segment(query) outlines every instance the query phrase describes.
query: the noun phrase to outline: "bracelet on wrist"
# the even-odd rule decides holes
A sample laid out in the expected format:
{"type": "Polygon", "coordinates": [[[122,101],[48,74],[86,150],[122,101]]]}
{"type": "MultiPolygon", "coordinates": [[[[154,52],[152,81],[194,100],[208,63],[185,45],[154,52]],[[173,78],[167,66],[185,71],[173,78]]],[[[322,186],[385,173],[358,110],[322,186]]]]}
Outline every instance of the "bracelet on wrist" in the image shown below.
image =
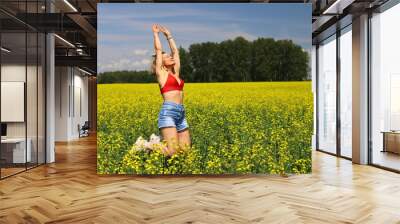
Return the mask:
{"type": "Polygon", "coordinates": [[[172,36],[168,36],[167,39],[168,40],[174,38],[172,36]]]}

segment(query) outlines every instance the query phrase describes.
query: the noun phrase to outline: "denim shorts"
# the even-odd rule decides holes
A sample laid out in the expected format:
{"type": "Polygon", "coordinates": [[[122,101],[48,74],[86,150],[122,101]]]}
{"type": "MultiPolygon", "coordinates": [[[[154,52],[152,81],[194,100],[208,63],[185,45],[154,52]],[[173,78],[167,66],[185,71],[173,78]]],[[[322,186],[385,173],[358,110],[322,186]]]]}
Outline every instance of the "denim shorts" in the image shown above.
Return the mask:
{"type": "Polygon", "coordinates": [[[165,127],[176,127],[177,131],[180,132],[188,128],[189,127],[185,116],[185,110],[183,105],[168,101],[164,101],[161,107],[161,109],[159,113],[158,122],[158,127],[159,129],[165,127]]]}

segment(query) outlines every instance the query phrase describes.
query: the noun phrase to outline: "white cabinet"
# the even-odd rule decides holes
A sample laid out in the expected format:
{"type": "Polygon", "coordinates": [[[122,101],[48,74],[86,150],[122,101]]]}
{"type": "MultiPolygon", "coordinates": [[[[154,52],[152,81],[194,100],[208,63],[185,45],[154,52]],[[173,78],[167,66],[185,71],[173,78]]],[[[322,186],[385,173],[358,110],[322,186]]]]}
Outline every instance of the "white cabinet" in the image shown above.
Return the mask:
{"type": "Polygon", "coordinates": [[[31,162],[32,152],[31,154],[32,143],[31,139],[27,137],[27,147],[25,152],[25,138],[6,138],[8,139],[3,139],[1,140],[1,144],[7,144],[8,147],[12,147],[12,158],[13,158],[12,162],[15,163],[20,163],[31,162]]]}

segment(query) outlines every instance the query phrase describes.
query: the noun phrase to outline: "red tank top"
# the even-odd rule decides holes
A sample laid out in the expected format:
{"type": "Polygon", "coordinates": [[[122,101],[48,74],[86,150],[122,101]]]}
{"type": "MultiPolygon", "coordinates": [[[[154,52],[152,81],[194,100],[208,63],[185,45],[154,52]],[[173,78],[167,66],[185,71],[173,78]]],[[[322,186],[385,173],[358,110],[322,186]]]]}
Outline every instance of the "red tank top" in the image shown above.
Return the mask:
{"type": "Polygon", "coordinates": [[[180,80],[179,78],[180,82],[179,84],[178,81],[174,76],[169,73],[168,72],[168,77],[166,82],[162,88],[160,88],[160,90],[161,94],[162,94],[169,91],[176,90],[182,90],[184,86],[184,82],[181,78],[180,80]]]}

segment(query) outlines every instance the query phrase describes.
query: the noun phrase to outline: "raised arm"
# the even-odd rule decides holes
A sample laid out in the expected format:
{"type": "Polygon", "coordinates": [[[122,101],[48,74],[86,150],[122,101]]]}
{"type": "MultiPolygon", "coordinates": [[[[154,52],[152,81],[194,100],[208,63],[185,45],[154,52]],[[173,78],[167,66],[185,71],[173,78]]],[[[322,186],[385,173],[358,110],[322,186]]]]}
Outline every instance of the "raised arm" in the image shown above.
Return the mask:
{"type": "Polygon", "coordinates": [[[167,39],[170,47],[172,57],[174,58],[175,63],[174,68],[175,72],[179,75],[180,66],[180,62],[179,51],[172,36],[170,31],[165,27],[161,26],[159,26],[160,31],[163,32],[167,39]]]}
{"type": "Polygon", "coordinates": [[[162,48],[160,40],[158,34],[160,30],[158,26],[159,25],[153,24],[152,28],[153,32],[154,41],[154,45],[156,56],[156,66],[155,71],[157,76],[161,75],[160,74],[162,63],[162,48]]]}

